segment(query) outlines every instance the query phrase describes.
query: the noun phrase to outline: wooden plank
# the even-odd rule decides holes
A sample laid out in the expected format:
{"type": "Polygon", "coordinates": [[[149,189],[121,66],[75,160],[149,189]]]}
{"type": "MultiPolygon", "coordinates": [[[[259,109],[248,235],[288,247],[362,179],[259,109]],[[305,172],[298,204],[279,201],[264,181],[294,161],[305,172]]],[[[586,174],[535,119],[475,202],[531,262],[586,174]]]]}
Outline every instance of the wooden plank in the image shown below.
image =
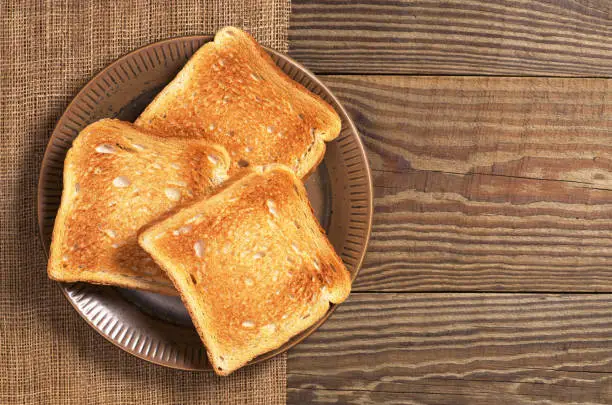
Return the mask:
{"type": "Polygon", "coordinates": [[[349,404],[534,404],[607,404],[612,402],[612,295],[603,294],[561,295],[535,294],[356,294],[352,295],[319,330],[288,353],[288,404],[321,404],[326,403],[349,404]]]}
{"type": "Polygon", "coordinates": [[[373,168],[396,172],[411,169],[442,171],[453,173],[478,173],[531,178],[574,181],[612,190],[612,81],[604,79],[448,77],[331,76],[323,78],[351,114],[371,151],[373,168]]]}
{"type": "Polygon", "coordinates": [[[354,288],[361,291],[591,291],[612,291],[612,191],[583,188],[564,183],[481,175],[451,175],[443,173],[418,172],[390,177],[387,173],[375,176],[378,184],[396,181],[402,186],[377,187],[373,233],[365,263],[354,288]]]}
{"type": "Polygon", "coordinates": [[[353,288],[358,291],[612,291],[612,108],[608,79],[575,79],[330,76],[324,78],[355,120],[368,150],[375,184],[375,212],[373,234],[364,267],[353,288]]]}
{"type": "Polygon", "coordinates": [[[410,74],[582,76],[607,77],[612,76],[612,3],[607,0],[538,0],[525,2],[516,0],[489,1],[485,0],[361,0],[347,3],[330,0],[293,0],[289,34],[290,44],[290,55],[314,71],[321,73],[395,73],[410,74]]]}

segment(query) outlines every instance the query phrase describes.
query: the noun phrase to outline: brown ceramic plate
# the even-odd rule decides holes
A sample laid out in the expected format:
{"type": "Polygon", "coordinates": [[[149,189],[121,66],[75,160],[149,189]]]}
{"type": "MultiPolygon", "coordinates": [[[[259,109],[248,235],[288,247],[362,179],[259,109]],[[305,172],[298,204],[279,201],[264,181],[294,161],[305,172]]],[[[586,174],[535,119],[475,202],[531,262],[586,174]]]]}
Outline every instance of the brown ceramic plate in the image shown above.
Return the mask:
{"type": "MultiPolygon", "coordinates": [[[[60,204],[64,158],[77,134],[87,125],[102,118],[113,117],[132,122],[154,97],[176,74],[196,50],[212,38],[207,36],[194,36],[167,40],[146,46],[120,58],[95,76],[78,94],[68,107],[59,121],[50,139],[41,168],[38,192],[38,220],[43,247],[48,252],[55,216],[60,204]]],[[[139,291],[80,283],[59,283],[66,297],[82,317],[105,338],[128,352],[151,362],[171,367],[192,370],[211,370],[204,348],[181,301],[177,298],[139,291]]],[[[330,91],[311,73],[288,57],[268,49],[273,59],[285,73],[331,104],[341,116],[342,130],[340,136],[328,145],[324,161],[306,183],[311,202],[333,245],[351,272],[354,280],[362,263],[370,235],[373,203],[371,178],[365,152],[356,129],[347,113],[330,91]]],[[[277,349],[256,358],[250,363],[257,363],[286,351],[316,330],[336,308],[333,304],[324,318],[277,349]]]]}

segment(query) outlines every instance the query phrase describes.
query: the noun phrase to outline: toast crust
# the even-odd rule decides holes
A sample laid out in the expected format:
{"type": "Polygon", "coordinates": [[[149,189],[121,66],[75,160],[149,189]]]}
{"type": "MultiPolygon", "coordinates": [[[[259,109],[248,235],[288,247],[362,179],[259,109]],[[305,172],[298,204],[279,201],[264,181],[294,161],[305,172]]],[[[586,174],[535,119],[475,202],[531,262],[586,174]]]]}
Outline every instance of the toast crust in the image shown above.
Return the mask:
{"type": "Polygon", "coordinates": [[[200,140],[166,139],[145,132],[129,123],[107,119],[91,124],[80,133],[66,157],[64,168],[64,185],[60,207],[55,221],[48,265],[48,274],[51,279],[67,282],[79,281],[139,289],[172,295],[178,294],[166,275],[137,244],[137,232],[142,226],[178,205],[210,192],[225,178],[230,158],[223,148],[210,145],[200,140]]]}
{"type": "Polygon", "coordinates": [[[144,229],[139,236],[139,243],[167,273],[179,292],[207,349],[208,356],[217,374],[228,375],[255,357],[280,346],[321,319],[327,311],[330,303],[340,303],[349,295],[351,284],[350,274],[330,244],[312,212],[303,184],[289,168],[278,164],[261,168],[250,169],[206,198],[186,206],[177,213],[144,229]],[[175,235],[174,231],[191,225],[189,233],[175,235]]]}
{"type": "Polygon", "coordinates": [[[279,163],[289,166],[301,179],[311,172],[325,155],[325,142],[333,140],[339,135],[341,128],[340,117],[329,104],[290,78],[278,67],[267,53],[249,34],[234,27],[227,27],[220,30],[212,41],[202,46],[192,57],[171,83],[162,90],[136,121],[136,125],[164,133],[168,136],[176,136],[205,139],[224,146],[230,154],[232,160],[230,176],[245,167],[279,163]]]}

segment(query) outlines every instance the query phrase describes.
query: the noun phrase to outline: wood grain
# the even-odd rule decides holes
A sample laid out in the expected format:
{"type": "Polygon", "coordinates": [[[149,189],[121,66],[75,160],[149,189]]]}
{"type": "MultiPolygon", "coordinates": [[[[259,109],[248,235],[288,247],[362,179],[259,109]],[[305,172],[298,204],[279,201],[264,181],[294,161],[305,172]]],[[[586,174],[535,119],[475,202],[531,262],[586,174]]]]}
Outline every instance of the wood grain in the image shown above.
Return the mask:
{"type": "Polygon", "coordinates": [[[583,76],[612,77],[612,3],[607,0],[538,0],[525,2],[516,0],[491,1],[483,0],[362,0],[347,3],[330,0],[293,0],[290,27],[290,55],[316,72],[429,74],[480,75],[583,76]]]}
{"type": "Polygon", "coordinates": [[[609,320],[612,309],[612,295],[484,294],[361,294],[352,295],[318,331],[288,353],[288,404],[381,404],[603,404],[612,403],[612,325],[609,320]]]}
{"type": "Polygon", "coordinates": [[[454,173],[478,173],[530,178],[573,181],[612,190],[612,88],[608,79],[445,77],[328,76],[324,80],[341,100],[357,124],[372,153],[372,164],[374,169],[398,172],[409,168],[454,173]]]}
{"type": "Polygon", "coordinates": [[[608,80],[594,79],[399,77],[329,76],[324,80],[341,100],[357,124],[369,154],[375,185],[375,212],[373,233],[365,264],[354,287],[358,291],[612,291],[612,106],[608,80]]]}

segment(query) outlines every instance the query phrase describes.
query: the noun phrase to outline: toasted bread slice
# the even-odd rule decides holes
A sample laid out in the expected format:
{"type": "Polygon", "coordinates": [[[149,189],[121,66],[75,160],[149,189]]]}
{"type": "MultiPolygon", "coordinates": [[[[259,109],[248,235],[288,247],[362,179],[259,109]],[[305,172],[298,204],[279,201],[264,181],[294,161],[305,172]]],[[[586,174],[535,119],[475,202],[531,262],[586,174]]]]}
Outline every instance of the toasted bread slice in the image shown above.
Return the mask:
{"type": "Polygon", "coordinates": [[[312,212],[304,186],[290,169],[279,164],[244,172],[207,198],[198,201],[144,230],[139,237],[140,244],[166,271],[180,294],[207,349],[209,358],[217,374],[227,375],[257,356],[280,346],[292,337],[315,323],[327,312],[330,303],[340,303],[349,295],[351,284],[350,275],[328,240],[312,212]],[[176,232],[182,229],[190,229],[186,232],[176,232]]]}
{"type": "Polygon", "coordinates": [[[223,145],[231,155],[230,177],[242,167],[281,163],[291,167],[301,179],[314,170],[323,158],[325,151],[325,142],[337,137],[341,129],[341,119],[329,104],[294,81],[281,71],[266,52],[250,35],[234,27],[226,27],[217,33],[214,40],[201,47],[192,57],[169,85],[157,96],[136,121],[136,125],[173,136],[201,138],[223,145]]]}
{"type": "Polygon", "coordinates": [[[61,204],[55,221],[48,270],[49,278],[69,282],[81,281],[140,289],[169,294],[177,294],[168,278],[137,242],[137,232],[143,226],[182,203],[209,193],[225,178],[229,164],[229,157],[223,148],[210,145],[201,140],[170,139],[153,136],[130,124],[115,120],[102,120],[88,126],[77,137],[67,155],[64,168],[64,186],[61,204]]]}

